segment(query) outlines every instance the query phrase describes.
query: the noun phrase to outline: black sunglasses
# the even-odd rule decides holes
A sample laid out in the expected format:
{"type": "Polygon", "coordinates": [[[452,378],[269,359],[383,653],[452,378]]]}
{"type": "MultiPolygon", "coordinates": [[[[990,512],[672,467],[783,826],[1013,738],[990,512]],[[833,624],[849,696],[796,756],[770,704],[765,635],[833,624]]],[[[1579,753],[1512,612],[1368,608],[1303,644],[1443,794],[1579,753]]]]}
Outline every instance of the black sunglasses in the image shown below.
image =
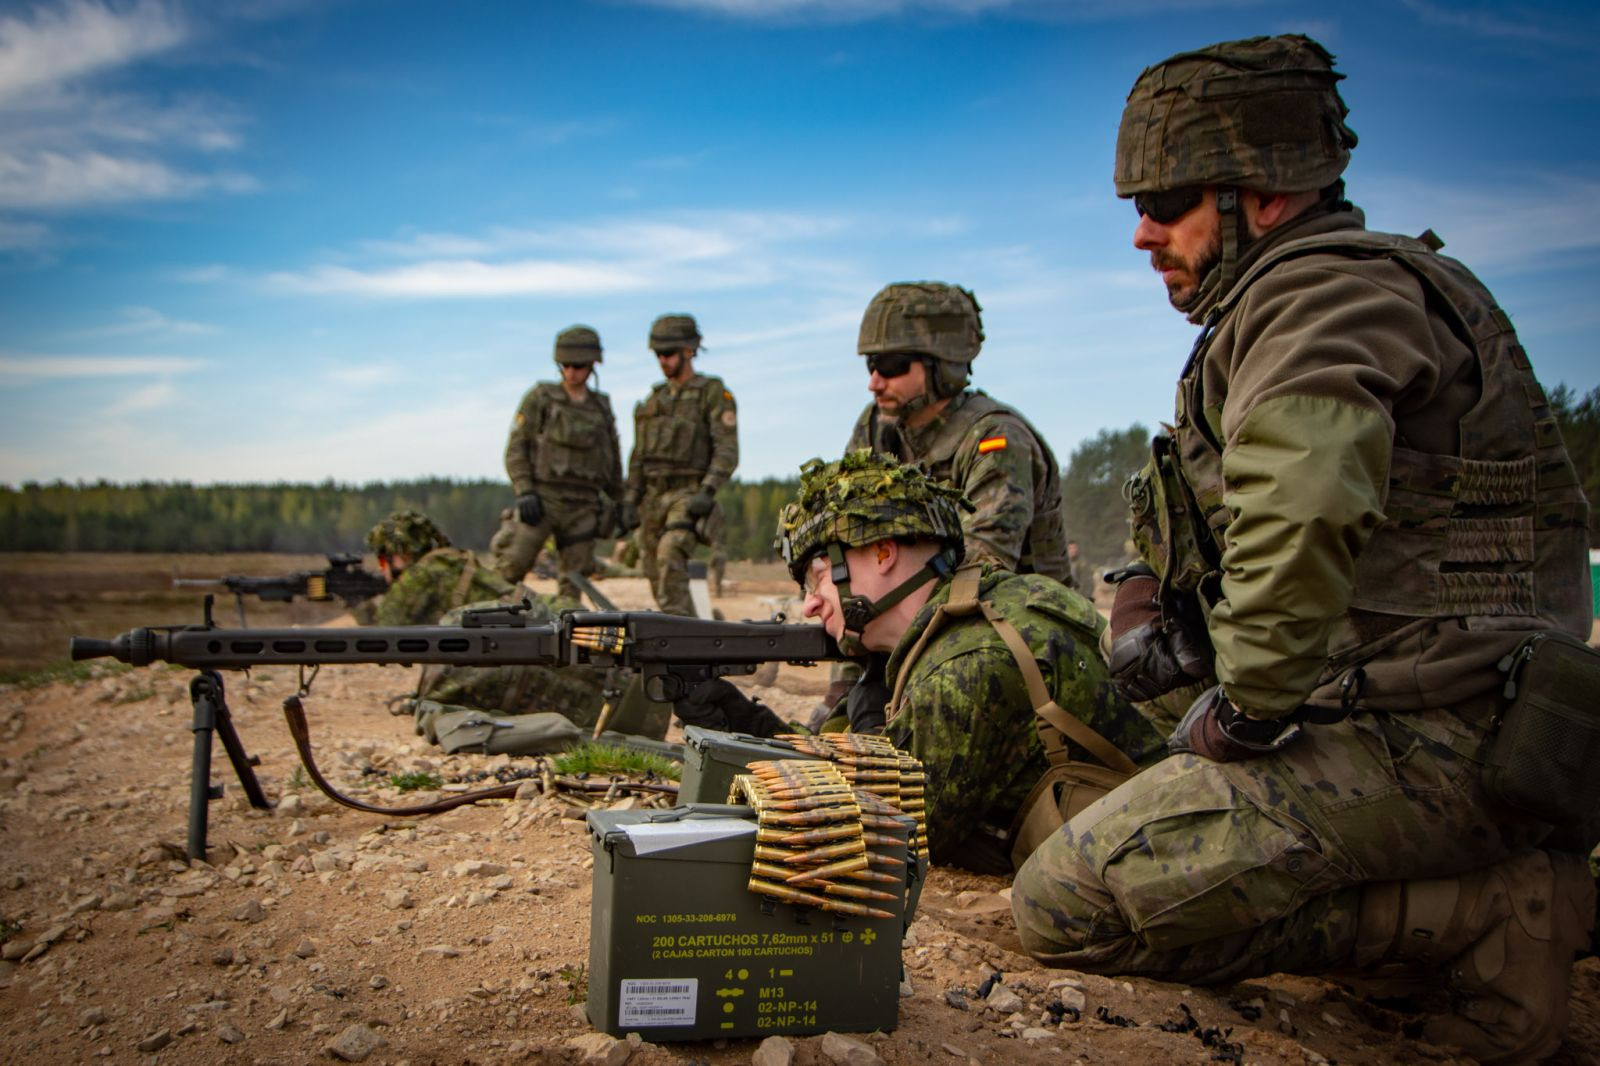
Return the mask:
{"type": "Polygon", "coordinates": [[[1175,222],[1200,204],[1204,195],[1204,186],[1189,186],[1175,189],[1138,193],[1132,198],[1139,216],[1148,217],[1158,224],[1167,225],[1175,222]]]}
{"type": "Polygon", "coordinates": [[[897,378],[907,373],[918,360],[917,356],[905,353],[868,354],[866,360],[869,373],[875,373],[886,379],[897,378]]]}

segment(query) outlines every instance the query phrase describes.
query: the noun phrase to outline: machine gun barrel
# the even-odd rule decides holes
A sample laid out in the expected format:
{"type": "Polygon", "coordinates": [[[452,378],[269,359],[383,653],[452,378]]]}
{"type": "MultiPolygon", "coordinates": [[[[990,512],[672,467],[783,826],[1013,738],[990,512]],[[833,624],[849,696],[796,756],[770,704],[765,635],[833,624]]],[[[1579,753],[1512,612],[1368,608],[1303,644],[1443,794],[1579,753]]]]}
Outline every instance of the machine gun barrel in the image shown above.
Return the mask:
{"type": "Polygon", "coordinates": [[[458,625],[304,629],[300,628],[231,629],[208,625],[136,628],[109,640],[73,637],[69,653],[74,660],[105,657],[140,666],[161,661],[203,670],[240,669],[258,665],[315,665],[336,663],[566,666],[588,664],[639,669],[656,699],[676,700],[697,683],[716,677],[751,672],[765,662],[808,663],[841,658],[837,645],[820,626],[769,622],[724,622],[645,612],[565,612],[554,624],[526,625],[518,607],[498,607],[467,611],[458,625]]]}

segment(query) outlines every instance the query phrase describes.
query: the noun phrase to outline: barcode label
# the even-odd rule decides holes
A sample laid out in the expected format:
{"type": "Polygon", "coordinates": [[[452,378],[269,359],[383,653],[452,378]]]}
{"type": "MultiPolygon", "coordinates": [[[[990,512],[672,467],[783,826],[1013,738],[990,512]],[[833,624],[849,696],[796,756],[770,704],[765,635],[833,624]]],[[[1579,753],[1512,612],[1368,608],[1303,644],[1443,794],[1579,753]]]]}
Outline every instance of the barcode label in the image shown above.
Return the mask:
{"type": "Polygon", "coordinates": [[[619,1027],[625,1028],[630,1025],[669,1026],[691,1026],[695,1024],[698,978],[685,979],[625,980],[620,981],[619,1027]]]}

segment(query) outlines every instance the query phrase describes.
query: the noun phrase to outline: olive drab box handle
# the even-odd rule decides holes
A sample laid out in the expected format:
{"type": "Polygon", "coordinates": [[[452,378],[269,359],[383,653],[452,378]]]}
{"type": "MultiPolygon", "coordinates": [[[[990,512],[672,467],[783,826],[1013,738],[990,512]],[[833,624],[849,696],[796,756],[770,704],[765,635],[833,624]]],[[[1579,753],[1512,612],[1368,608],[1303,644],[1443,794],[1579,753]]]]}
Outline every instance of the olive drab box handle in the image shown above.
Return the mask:
{"type": "Polygon", "coordinates": [[[1596,824],[1600,815],[1600,709],[1600,652],[1565,634],[1550,631],[1533,634],[1499,663],[1507,677],[1504,693],[1510,702],[1492,738],[1484,770],[1485,787],[1501,803],[1564,829],[1596,824]]]}

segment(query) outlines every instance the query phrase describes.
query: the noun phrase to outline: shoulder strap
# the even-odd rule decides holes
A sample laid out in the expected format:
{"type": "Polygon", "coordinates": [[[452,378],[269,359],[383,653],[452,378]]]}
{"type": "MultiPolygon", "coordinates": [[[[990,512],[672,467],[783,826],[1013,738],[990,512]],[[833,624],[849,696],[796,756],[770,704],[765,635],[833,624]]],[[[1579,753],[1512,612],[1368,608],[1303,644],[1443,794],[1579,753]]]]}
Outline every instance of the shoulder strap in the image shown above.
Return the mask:
{"type": "Polygon", "coordinates": [[[447,608],[452,610],[463,605],[466,601],[466,596],[478,569],[478,565],[475,553],[468,551],[463,551],[463,567],[447,608]]]}
{"type": "Polygon", "coordinates": [[[978,599],[978,588],[983,564],[975,561],[962,564],[955,574],[947,601],[937,608],[927,627],[907,655],[898,673],[886,720],[891,723],[901,711],[903,692],[912,668],[930,641],[950,619],[981,612],[1005,643],[1017,666],[1027,689],[1041,740],[1052,766],[1067,761],[1070,755],[1061,736],[1066,736],[1107,767],[1130,775],[1138,769],[1130,758],[1086,724],[1065,711],[1053,699],[1032,652],[1016,628],[989,604],[978,599]]]}

